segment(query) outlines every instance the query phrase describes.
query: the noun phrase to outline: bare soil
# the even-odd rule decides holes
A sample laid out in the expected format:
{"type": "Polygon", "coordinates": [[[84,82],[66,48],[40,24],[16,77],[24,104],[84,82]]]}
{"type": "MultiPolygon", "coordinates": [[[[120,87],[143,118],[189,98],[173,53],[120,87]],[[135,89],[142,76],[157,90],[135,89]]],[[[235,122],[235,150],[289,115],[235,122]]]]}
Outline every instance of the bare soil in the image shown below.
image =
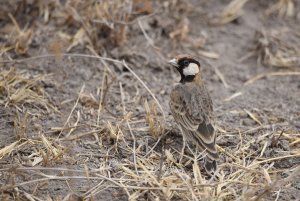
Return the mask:
{"type": "MultiPolygon", "coordinates": [[[[300,39],[300,2],[289,0],[294,9],[291,16],[276,10],[270,11],[271,7],[282,1],[249,1],[239,9],[240,17],[225,23],[219,23],[226,18],[221,14],[231,1],[192,1],[125,1],[121,2],[71,1],[41,3],[37,1],[14,1],[0,2],[0,70],[0,200],[296,200],[300,198],[300,39]],[[179,79],[177,72],[165,62],[180,53],[186,53],[198,57],[202,65],[202,74],[213,99],[218,133],[217,144],[221,156],[217,173],[213,177],[207,176],[201,165],[201,161],[194,160],[193,154],[187,149],[182,165],[178,162],[182,139],[170,113],[168,104],[170,89],[179,79]],[[285,60],[279,65],[272,64],[279,50],[294,59],[292,64],[285,60]],[[96,14],[97,8],[104,14],[105,8],[109,11],[106,15],[96,14]],[[154,94],[158,102],[153,99],[154,94]]],[[[279,9],[285,10],[284,4],[280,4],[279,9]]]]}

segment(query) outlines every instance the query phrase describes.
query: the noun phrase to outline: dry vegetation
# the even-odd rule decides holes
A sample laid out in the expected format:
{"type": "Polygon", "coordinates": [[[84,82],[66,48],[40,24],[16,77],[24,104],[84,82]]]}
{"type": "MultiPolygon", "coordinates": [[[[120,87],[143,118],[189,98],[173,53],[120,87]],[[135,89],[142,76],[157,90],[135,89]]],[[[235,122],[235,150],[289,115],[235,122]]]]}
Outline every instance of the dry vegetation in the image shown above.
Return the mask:
{"type": "Polygon", "coordinates": [[[300,18],[299,3],[294,0],[243,1],[207,2],[172,0],[158,1],[136,0],[115,1],[75,0],[59,1],[11,0],[0,2],[0,196],[1,200],[219,200],[295,200],[300,198],[300,107],[299,96],[300,39],[299,30],[300,18]],[[204,69],[205,78],[214,98],[218,132],[218,147],[221,157],[218,170],[213,177],[206,175],[198,155],[187,150],[183,162],[178,163],[181,137],[169,113],[168,94],[172,85],[177,79],[175,71],[166,65],[165,61],[180,52],[184,52],[199,56],[208,69],[204,69]],[[247,19],[254,15],[267,22],[255,26],[257,30],[249,37],[240,29],[233,34],[230,30],[248,23],[247,19]],[[245,50],[239,58],[230,56],[231,49],[219,48],[213,39],[224,39],[226,44],[235,43],[238,52],[245,50]],[[289,97],[279,98],[276,93],[288,90],[289,97]],[[236,34],[246,43],[233,40],[236,34]],[[227,65],[228,69],[219,69],[221,65],[227,65]],[[269,91],[279,90],[268,96],[269,91]],[[236,65],[228,65],[231,59],[236,65]],[[288,28],[281,25],[286,23],[288,28]],[[283,102],[289,98],[290,102],[283,102]]]}

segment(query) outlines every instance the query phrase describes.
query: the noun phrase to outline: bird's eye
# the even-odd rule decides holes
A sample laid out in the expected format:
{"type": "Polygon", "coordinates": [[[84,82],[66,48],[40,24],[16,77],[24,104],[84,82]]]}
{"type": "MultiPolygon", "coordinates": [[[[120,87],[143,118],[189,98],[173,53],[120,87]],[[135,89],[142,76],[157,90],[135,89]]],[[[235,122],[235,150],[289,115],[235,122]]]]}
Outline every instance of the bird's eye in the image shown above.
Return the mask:
{"type": "Polygon", "coordinates": [[[189,65],[189,61],[185,60],[184,59],[183,64],[184,66],[188,66],[189,65]]]}

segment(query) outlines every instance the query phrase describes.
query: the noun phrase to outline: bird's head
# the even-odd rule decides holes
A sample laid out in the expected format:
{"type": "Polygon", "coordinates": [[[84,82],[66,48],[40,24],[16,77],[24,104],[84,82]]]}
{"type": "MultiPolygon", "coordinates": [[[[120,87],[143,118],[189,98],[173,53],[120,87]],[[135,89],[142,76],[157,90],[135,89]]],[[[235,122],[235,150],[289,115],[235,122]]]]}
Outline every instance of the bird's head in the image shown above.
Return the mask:
{"type": "Polygon", "coordinates": [[[189,55],[182,55],[184,54],[176,56],[174,59],[173,59],[168,62],[169,63],[177,69],[181,76],[181,78],[180,82],[182,82],[182,83],[194,81],[196,78],[200,77],[200,62],[195,58],[189,55]]]}

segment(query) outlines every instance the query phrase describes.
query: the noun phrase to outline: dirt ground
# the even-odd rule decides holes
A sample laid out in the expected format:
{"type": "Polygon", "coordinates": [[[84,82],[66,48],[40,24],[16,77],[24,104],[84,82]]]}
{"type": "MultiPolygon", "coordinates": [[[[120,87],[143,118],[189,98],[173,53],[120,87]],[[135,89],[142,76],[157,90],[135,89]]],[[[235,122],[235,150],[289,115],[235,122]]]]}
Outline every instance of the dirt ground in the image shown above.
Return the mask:
{"type": "Polygon", "coordinates": [[[237,1],[221,0],[202,1],[190,0],[147,1],[143,0],[108,1],[55,1],[13,0],[0,2],[0,200],[244,200],[300,200],[300,21],[300,3],[296,0],[237,1]],[[220,158],[217,171],[213,177],[206,175],[201,162],[194,159],[194,153],[186,150],[183,162],[179,164],[179,155],[182,145],[182,139],[171,115],[168,104],[170,90],[179,79],[179,74],[166,62],[181,52],[197,56],[202,64],[202,74],[213,99],[218,136],[217,141],[220,158]]]}

